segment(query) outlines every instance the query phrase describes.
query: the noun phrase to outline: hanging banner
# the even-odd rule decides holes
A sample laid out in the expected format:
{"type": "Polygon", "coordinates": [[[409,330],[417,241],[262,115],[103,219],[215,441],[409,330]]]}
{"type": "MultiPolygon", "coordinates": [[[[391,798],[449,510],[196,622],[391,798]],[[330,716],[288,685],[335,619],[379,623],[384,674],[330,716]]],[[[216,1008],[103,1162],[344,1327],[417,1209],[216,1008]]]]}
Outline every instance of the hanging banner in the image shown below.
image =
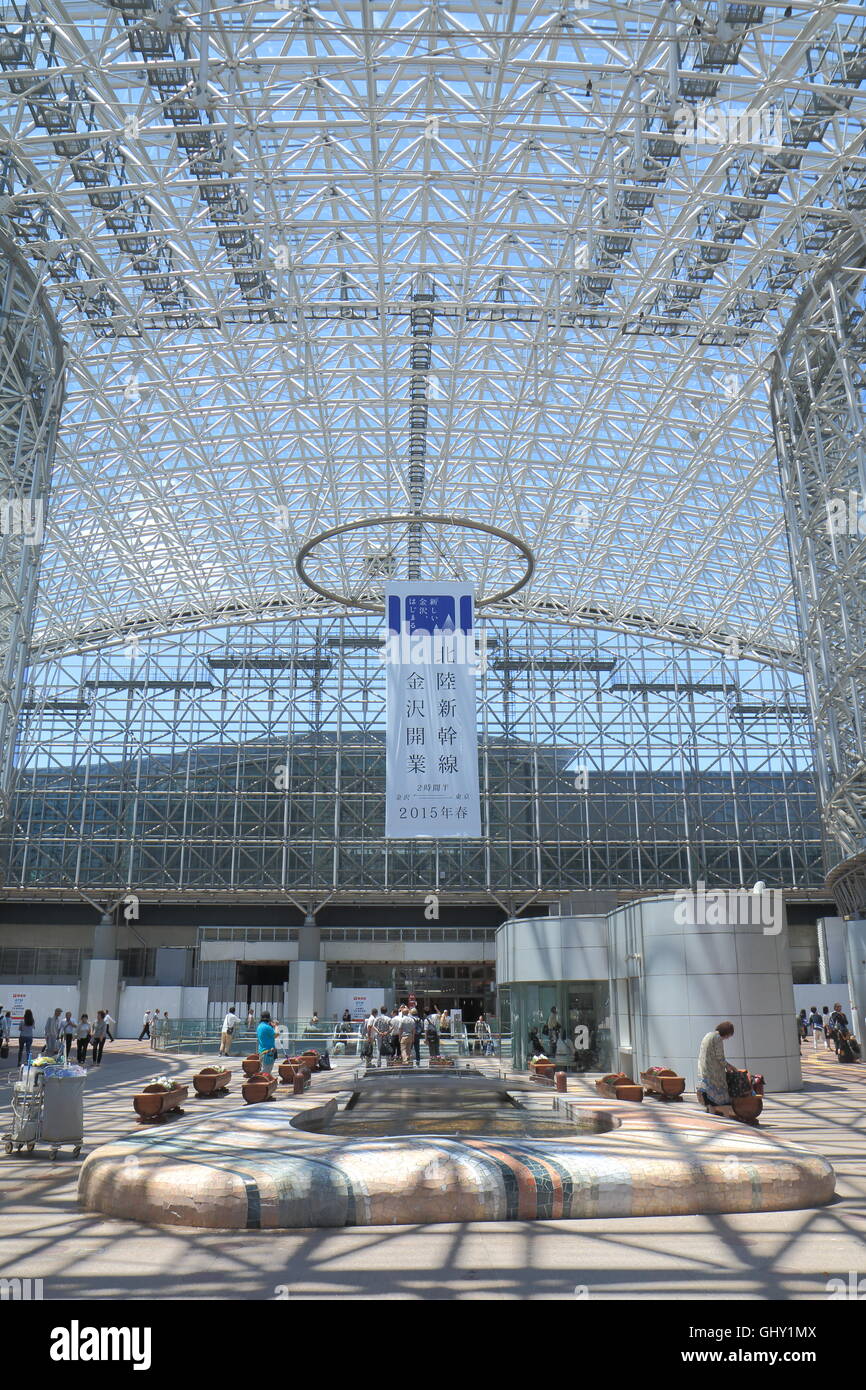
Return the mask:
{"type": "Polygon", "coordinates": [[[421,582],[393,582],[386,586],[387,631],[384,649],[387,677],[386,785],[386,838],[404,838],[481,837],[475,692],[477,661],[473,620],[473,590],[464,584],[421,582]]]}

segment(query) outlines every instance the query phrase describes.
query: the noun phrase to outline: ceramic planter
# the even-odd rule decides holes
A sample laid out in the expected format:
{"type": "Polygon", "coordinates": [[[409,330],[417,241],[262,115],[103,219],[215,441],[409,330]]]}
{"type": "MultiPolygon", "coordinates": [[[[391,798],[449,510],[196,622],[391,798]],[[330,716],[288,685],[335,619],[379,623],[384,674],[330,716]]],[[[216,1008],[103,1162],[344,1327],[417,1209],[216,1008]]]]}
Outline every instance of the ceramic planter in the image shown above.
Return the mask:
{"type": "Polygon", "coordinates": [[[242,1060],[242,1068],[244,1073],[248,1078],[257,1074],[261,1069],[261,1061],[258,1054],[252,1054],[242,1060]]]}
{"type": "Polygon", "coordinates": [[[133,1097],[134,1108],[141,1120],[157,1120],[172,1111],[180,1111],[180,1107],[188,1096],[188,1087],[180,1086],[166,1092],[160,1088],[148,1086],[140,1093],[133,1097]]]}
{"type": "Polygon", "coordinates": [[[194,1075],[192,1079],[195,1090],[198,1096],[210,1096],[216,1094],[224,1094],[228,1089],[231,1077],[231,1070],[225,1069],[217,1073],[199,1073],[194,1075]]]}
{"type": "Polygon", "coordinates": [[[242,1093],[244,1101],[248,1104],[260,1103],[271,1099],[275,1094],[278,1084],[278,1077],[273,1077],[269,1080],[259,1080],[255,1076],[243,1084],[242,1093]]]}
{"type": "Polygon", "coordinates": [[[657,1072],[649,1071],[641,1072],[640,1077],[647,1094],[652,1094],[667,1099],[675,1099],[680,1097],[685,1090],[686,1083],[684,1078],[679,1076],[670,1069],[664,1069],[657,1072]]]}

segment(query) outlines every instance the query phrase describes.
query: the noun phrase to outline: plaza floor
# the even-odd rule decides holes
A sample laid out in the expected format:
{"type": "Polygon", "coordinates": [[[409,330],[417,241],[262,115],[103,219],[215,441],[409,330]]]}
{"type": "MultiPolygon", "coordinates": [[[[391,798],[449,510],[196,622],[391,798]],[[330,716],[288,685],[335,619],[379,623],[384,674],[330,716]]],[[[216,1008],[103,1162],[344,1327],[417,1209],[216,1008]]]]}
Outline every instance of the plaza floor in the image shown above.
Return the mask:
{"type": "MultiPolygon", "coordinates": [[[[761,1124],[766,1133],[828,1158],[837,1173],[837,1197],[830,1205],[811,1210],[728,1215],[343,1228],[302,1231],[233,1232],[158,1228],[99,1217],[80,1209],[75,1196],[79,1163],[66,1151],[53,1163],[46,1149],[4,1158],[0,1203],[4,1277],[43,1278],[45,1299],[193,1299],[263,1300],[301,1298],[510,1299],[770,1299],[825,1300],[830,1277],[866,1274],[866,1065],[841,1066],[830,1053],[813,1054],[811,1044],[803,1047],[804,1091],[767,1097],[761,1124]]],[[[87,1085],[85,1151],[137,1128],[130,1095],[157,1070],[187,1079],[202,1059],[152,1053],[145,1043],[121,1042],[108,1049],[103,1066],[90,1074],[87,1085]]],[[[11,1067],[0,1062],[0,1128],[8,1128],[11,1067]]],[[[583,1078],[571,1078],[570,1089],[594,1098],[594,1089],[583,1078]]],[[[336,1078],[323,1075],[313,1084],[331,1088],[336,1078]]]]}

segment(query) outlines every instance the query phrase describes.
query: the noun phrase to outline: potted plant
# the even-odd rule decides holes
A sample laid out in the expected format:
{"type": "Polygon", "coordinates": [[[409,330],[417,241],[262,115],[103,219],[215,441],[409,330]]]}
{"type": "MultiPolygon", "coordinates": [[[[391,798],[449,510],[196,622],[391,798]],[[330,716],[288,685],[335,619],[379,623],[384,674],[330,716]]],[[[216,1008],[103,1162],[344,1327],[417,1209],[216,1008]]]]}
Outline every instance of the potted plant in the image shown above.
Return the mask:
{"type": "Polygon", "coordinates": [[[217,1094],[225,1094],[228,1089],[231,1077],[231,1073],[229,1069],[218,1066],[206,1066],[193,1076],[193,1085],[198,1096],[202,1097],[217,1094]]]}
{"type": "Polygon", "coordinates": [[[261,1063],[258,1053],[250,1055],[243,1059],[242,1064],[242,1068],[245,1076],[249,1078],[255,1075],[260,1071],[261,1063]]]}
{"type": "Polygon", "coordinates": [[[247,1104],[257,1103],[272,1099],[277,1088],[278,1078],[267,1072],[259,1071],[248,1079],[242,1086],[242,1093],[244,1100],[247,1104]]]}
{"type": "Polygon", "coordinates": [[[141,1120],[156,1120],[171,1112],[182,1113],[180,1106],[188,1098],[188,1087],[165,1076],[154,1077],[141,1091],[133,1097],[134,1108],[141,1120]]]}
{"type": "Polygon", "coordinates": [[[556,1065],[554,1059],[540,1056],[531,1058],[529,1063],[531,1079],[544,1081],[548,1080],[552,1081],[556,1065]]]}

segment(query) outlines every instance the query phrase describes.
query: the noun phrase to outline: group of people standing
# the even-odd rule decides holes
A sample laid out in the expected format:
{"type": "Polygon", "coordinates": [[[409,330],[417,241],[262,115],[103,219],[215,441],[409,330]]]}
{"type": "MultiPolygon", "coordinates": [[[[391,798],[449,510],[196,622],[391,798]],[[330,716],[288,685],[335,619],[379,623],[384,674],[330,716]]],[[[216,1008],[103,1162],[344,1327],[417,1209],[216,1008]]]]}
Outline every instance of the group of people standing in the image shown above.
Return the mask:
{"type": "Polygon", "coordinates": [[[802,1009],[797,1019],[799,1037],[801,1042],[806,1041],[811,1033],[815,1053],[820,1050],[820,1044],[823,1039],[825,1050],[834,1051],[839,1059],[846,1062],[859,1060],[860,1052],[859,1045],[851,1033],[848,1019],[840,1003],[834,1003],[832,1013],[826,1005],[819,1013],[818,1006],[812,1006],[807,1018],[807,1011],[802,1009]]]}
{"type": "MultiPolygon", "coordinates": [[[[111,1029],[115,1022],[106,1010],[99,1010],[95,1020],[91,1021],[85,1012],[79,1019],[74,1018],[71,1011],[57,1008],[44,1024],[42,1055],[52,1057],[65,1055],[66,1061],[70,1060],[73,1044],[76,1048],[76,1061],[82,1065],[86,1063],[88,1048],[92,1047],[93,1065],[100,1065],[106,1040],[113,1041],[111,1029]]],[[[30,1064],[36,1032],[35,1020],[32,1010],[26,1009],[18,1026],[18,1065],[30,1064]]],[[[12,1026],[11,1012],[0,1007],[0,1056],[7,1057],[12,1026]]]]}
{"type": "MultiPolygon", "coordinates": [[[[380,1067],[398,1059],[405,1065],[421,1065],[421,1043],[423,1038],[431,1058],[440,1056],[442,1032],[450,1031],[451,1022],[448,1010],[440,1011],[431,1005],[426,1011],[417,1004],[403,1003],[392,1011],[387,1006],[373,1007],[361,1026],[361,1054],[380,1067]]],[[[476,1050],[489,1054],[493,1049],[492,1029],[482,1012],[474,1026],[476,1050]]]]}
{"type": "Polygon", "coordinates": [[[138,1041],[148,1038],[154,1047],[156,1040],[167,1028],[169,1023],[169,1016],[167,1010],[161,1015],[159,1009],[153,1010],[149,1008],[144,1011],[142,1029],[138,1037],[138,1041]]]}

